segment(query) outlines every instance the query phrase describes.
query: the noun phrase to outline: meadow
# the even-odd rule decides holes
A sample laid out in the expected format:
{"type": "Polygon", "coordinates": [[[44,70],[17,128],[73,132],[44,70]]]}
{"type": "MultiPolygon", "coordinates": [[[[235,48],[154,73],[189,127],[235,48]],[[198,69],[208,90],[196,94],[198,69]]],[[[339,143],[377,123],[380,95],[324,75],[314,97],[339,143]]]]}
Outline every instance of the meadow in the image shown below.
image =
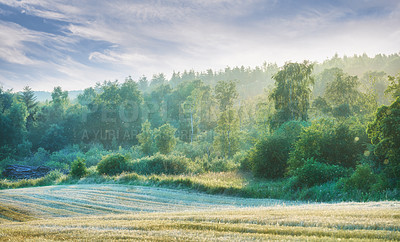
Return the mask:
{"type": "Polygon", "coordinates": [[[372,240],[400,240],[400,202],[393,201],[360,203],[312,203],[267,199],[257,199],[205,194],[186,190],[174,190],[165,188],[149,187],[115,184],[77,184],[0,190],[0,241],[11,241],[94,240],[206,240],[228,240],[232,241],[277,239],[282,240],[335,240],[342,239],[359,241],[372,240]]]}

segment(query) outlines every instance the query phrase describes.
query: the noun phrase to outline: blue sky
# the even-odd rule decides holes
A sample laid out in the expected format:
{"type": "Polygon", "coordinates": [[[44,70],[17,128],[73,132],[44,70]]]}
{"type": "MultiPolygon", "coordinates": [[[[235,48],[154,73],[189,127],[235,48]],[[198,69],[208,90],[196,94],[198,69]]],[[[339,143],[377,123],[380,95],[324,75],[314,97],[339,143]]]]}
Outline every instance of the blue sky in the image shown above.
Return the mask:
{"type": "Polygon", "coordinates": [[[175,0],[168,1],[150,0],[116,0],[112,1],[100,0],[71,0],[67,1],[47,0],[0,0],[0,85],[7,89],[11,88],[18,91],[28,84],[35,90],[52,90],[54,86],[60,86],[67,90],[83,89],[105,80],[123,80],[129,75],[136,79],[145,74],[149,78],[154,74],[164,72],[168,77],[174,71],[192,70],[201,71],[211,68],[217,70],[229,66],[252,66],[261,65],[264,61],[282,64],[286,61],[301,61],[306,59],[320,62],[336,54],[343,55],[366,54],[373,56],[378,53],[389,54],[400,52],[400,0],[329,0],[325,1],[295,0],[175,0]]]}

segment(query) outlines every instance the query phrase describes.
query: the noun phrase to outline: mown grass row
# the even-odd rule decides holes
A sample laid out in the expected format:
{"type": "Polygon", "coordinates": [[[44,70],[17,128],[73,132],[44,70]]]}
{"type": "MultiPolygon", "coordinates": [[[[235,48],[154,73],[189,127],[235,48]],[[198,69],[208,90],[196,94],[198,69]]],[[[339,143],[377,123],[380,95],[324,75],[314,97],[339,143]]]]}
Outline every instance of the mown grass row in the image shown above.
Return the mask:
{"type": "Polygon", "coordinates": [[[79,239],[110,240],[120,239],[125,240],[139,239],[144,240],[193,240],[232,240],[236,241],[277,239],[282,240],[336,240],[341,239],[361,241],[372,240],[400,240],[400,210],[398,206],[393,207],[380,204],[373,206],[362,204],[354,204],[342,205],[327,205],[281,206],[270,208],[250,208],[233,210],[192,212],[152,213],[144,213],[124,215],[93,216],[89,217],[53,219],[4,224],[0,229],[0,238],[6,239],[43,240],[75,240],[79,239]]]}

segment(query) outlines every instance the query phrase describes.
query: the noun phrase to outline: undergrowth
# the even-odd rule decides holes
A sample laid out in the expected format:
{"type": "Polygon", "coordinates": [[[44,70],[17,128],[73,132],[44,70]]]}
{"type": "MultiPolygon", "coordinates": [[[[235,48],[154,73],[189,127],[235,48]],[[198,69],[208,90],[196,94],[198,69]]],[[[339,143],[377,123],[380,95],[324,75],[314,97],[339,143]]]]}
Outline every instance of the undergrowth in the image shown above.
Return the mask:
{"type": "Polygon", "coordinates": [[[0,189],[5,189],[27,187],[53,185],[82,184],[118,184],[148,186],[156,186],[177,189],[189,189],[210,194],[220,194],[252,198],[265,198],[324,202],[337,201],[367,201],[400,200],[400,193],[397,189],[369,192],[364,192],[360,190],[353,190],[347,191],[339,187],[338,183],[334,182],[330,182],[310,187],[298,188],[293,188],[290,179],[272,180],[267,180],[253,177],[250,173],[238,172],[211,172],[192,175],[167,175],[163,174],[157,175],[140,175],[134,172],[128,173],[125,172],[116,176],[99,175],[94,166],[87,169],[87,174],[84,178],[78,179],[71,176],[67,176],[57,171],[53,171],[43,178],[16,181],[4,180],[0,180],[0,189]]]}

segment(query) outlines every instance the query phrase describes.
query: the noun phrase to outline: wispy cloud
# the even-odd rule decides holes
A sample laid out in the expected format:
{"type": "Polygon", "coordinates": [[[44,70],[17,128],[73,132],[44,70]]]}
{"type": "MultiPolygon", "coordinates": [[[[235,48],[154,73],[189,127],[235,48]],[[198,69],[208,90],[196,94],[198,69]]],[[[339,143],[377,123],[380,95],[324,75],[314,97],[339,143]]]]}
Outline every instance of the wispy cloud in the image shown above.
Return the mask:
{"type": "Polygon", "coordinates": [[[203,70],[209,68],[217,69],[237,65],[254,66],[266,61],[282,63],[288,60],[299,61],[306,59],[321,61],[335,53],[351,55],[365,53],[370,54],[399,52],[400,48],[398,40],[399,36],[400,2],[393,0],[368,0],[353,2],[343,0],[327,1],[228,0],[210,0],[130,1],[126,0],[104,1],[19,0],[21,1],[0,0],[0,58],[4,63],[0,69],[0,77],[5,86],[20,89],[25,85],[30,85],[36,89],[51,89],[56,83],[68,89],[79,89],[92,85],[96,82],[109,79],[122,79],[128,75],[139,76],[162,72],[169,74],[174,70],[192,69],[203,70]],[[28,17],[32,17],[33,23],[28,23],[28,17]]]}

